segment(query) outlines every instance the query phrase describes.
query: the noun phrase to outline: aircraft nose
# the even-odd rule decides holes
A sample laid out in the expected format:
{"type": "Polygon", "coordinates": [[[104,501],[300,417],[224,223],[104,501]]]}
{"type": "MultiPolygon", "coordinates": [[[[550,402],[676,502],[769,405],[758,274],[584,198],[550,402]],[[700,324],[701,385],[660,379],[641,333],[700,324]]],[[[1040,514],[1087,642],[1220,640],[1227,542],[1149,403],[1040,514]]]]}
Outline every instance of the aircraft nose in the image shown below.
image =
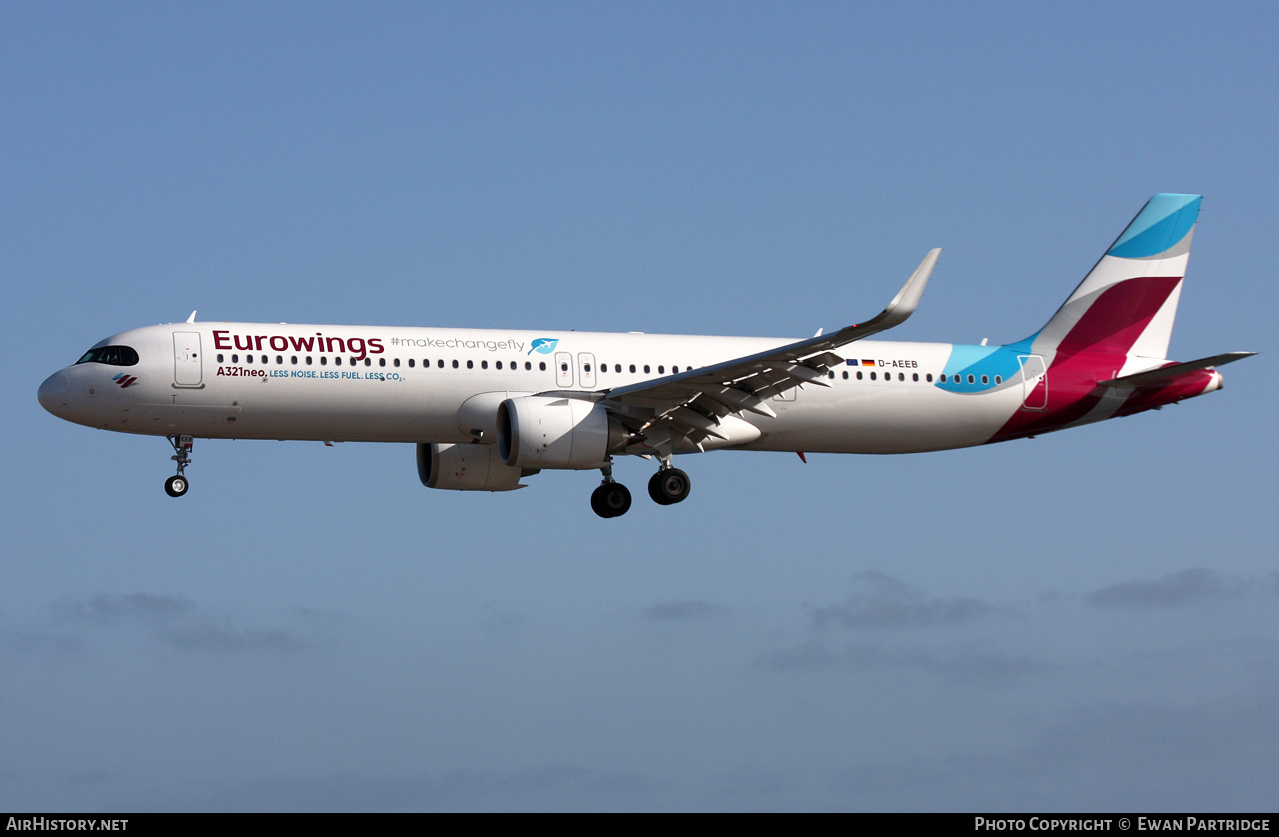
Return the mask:
{"type": "Polygon", "coordinates": [[[46,410],[55,415],[61,417],[70,405],[70,384],[69,377],[65,371],[59,371],[48,377],[40,386],[38,392],[38,399],[40,403],[46,410]]]}

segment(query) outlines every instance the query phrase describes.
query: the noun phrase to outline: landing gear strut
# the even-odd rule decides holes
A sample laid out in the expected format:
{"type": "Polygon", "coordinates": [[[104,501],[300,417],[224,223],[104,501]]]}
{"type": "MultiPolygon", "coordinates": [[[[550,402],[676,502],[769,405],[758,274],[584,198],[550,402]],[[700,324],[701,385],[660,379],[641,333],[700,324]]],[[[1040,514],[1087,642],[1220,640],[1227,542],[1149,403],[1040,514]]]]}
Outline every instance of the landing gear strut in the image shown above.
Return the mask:
{"type": "Polygon", "coordinates": [[[672,505],[683,501],[690,494],[691,484],[688,475],[682,470],[672,467],[667,462],[648,482],[648,491],[652,500],[660,505],[672,505]]]}
{"type": "Polygon", "coordinates": [[[600,486],[595,489],[590,498],[592,510],[602,518],[609,518],[621,516],[629,510],[632,500],[629,490],[623,485],[614,481],[612,477],[612,467],[611,461],[600,469],[604,478],[600,486]]]}
{"type": "Polygon", "coordinates": [[[166,437],[175,451],[175,455],[171,459],[177,463],[177,474],[166,480],[165,485],[165,490],[168,495],[175,498],[184,495],[190,486],[184,474],[186,466],[190,464],[191,460],[189,455],[193,446],[193,436],[180,436],[166,437]]]}

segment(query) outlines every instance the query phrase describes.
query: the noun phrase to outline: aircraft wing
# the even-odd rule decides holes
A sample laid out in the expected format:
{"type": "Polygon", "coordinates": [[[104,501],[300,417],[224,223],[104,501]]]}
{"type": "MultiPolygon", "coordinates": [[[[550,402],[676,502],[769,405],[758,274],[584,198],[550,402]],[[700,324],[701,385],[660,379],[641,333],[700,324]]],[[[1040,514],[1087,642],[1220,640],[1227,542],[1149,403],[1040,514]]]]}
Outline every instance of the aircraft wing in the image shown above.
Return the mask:
{"type": "Polygon", "coordinates": [[[916,308],[941,251],[932,249],[884,311],[863,323],[850,325],[828,335],[820,335],[767,351],[600,393],[603,405],[633,431],[642,435],[647,446],[660,450],[685,440],[701,449],[708,438],[729,439],[719,429],[723,417],[744,412],[776,417],[766,400],[804,384],[826,385],[830,368],[844,364],[844,359],[831,350],[886,330],[904,322],[916,308]]]}

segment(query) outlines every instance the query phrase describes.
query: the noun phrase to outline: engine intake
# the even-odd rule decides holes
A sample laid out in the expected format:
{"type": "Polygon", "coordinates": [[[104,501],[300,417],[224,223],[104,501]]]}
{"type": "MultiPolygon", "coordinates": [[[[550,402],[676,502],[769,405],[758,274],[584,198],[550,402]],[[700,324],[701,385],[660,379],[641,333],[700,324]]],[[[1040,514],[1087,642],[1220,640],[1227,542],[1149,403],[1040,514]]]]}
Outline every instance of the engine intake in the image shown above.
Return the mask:
{"type": "Polygon", "coordinates": [[[622,452],[626,444],[627,434],[621,424],[598,403],[578,399],[542,396],[526,396],[504,400],[498,408],[497,423],[497,451],[506,465],[511,467],[562,469],[594,469],[605,465],[610,454],[622,452]]]}

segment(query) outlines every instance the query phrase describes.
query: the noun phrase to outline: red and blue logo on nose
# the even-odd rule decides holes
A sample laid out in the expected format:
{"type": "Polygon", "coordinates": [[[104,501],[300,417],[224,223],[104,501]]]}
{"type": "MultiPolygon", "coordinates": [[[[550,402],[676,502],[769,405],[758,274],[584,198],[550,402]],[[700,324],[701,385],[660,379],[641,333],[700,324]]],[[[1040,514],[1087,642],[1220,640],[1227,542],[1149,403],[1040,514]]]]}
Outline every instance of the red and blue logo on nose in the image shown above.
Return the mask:
{"type": "Polygon", "coordinates": [[[127,388],[139,380],[134,376],[123,373],[119,373],[111,379],[118,384],[122,388],[127,388]]]}

